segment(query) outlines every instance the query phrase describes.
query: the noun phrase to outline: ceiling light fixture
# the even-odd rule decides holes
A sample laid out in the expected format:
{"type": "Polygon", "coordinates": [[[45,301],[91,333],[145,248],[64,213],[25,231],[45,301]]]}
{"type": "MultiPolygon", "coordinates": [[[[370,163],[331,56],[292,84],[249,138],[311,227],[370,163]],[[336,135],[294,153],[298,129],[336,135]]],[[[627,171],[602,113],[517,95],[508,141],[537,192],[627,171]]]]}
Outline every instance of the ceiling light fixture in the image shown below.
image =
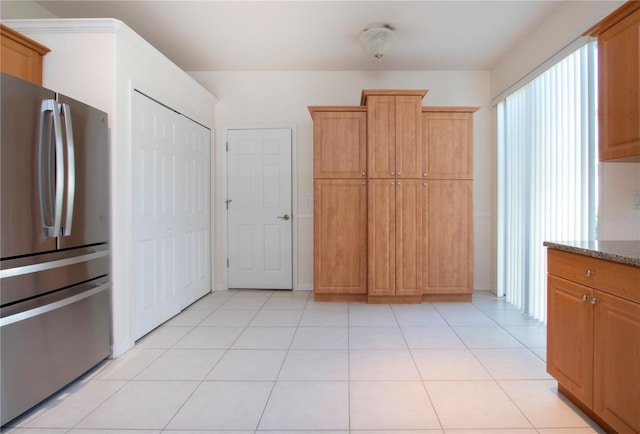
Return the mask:
{"type": "Polygon", "coordinates": [[[388,54],[393,48],[395,44],[395,27],[388,24],[385,24],[381,26],[368,28],[364,29],[360,35],[360,44],[365,52],[377,58],[380,63],[382,58],[382,57],[388,54]]]}

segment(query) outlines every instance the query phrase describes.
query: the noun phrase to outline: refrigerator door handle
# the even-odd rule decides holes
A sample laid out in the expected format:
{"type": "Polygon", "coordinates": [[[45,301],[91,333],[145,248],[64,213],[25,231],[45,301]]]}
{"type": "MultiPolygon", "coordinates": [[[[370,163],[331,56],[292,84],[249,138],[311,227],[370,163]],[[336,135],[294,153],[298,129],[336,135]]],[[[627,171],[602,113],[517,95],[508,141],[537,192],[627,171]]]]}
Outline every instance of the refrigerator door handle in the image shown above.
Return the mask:
{"type": "Polygon", "coordinates": [[[75,195],[75,147],[73,134],[71,110],[69,104],[62,103],[61,106],[61,111],[65,121],[65,127],[67,146],[67,170],[66,174],[67,178],[66,193],[67,193],[66,200],[66,221],[61,235],[66,236],[71,235],[75,195]]]}
{"type": "Polygon", "coordinates": [[[60,114],[55,100],[52,99],[42,100],[41,106],[39,132],[39,147],[41,161],[39,169],[41,210],[44,231],[46,237],[56,237],[60,235],[60,231],[64,193],[64,154],[60,114]],[[49,131],[44,127],[45,118],[45,114],[50,111],[51,112],[53,121],[53,130],[55,145],[55,176],[48,175],[49,171],[44,169],[45,157],[45,153],[50,154],[52,144],[50,138],[47,138],[46,144],[43,136],[49,131]],[[54,178],[55,186],[55,197],[53,205],[54,214],[53,221],[53,225],[49,225],[46,216],[46,209],[49,209],[51,202],[51,191],[50,186],[52,179],[50,178],[54,178]]]}

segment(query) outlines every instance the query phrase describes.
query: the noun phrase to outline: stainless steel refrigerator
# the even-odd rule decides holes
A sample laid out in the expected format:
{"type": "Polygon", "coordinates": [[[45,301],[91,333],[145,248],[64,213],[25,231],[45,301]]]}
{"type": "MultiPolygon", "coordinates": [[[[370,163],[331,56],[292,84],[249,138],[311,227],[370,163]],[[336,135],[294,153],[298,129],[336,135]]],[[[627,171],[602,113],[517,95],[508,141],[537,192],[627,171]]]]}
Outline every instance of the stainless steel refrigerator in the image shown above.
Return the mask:
{"type": "Polygon", "coordinates": [[[0,270],[0,408],[2,426],[85,373],[109,355],[111,322],[109,226],[109,161],[107,115],[103,112],[65,96],[3,73],[0,79],[0,126],[1,132],[0,163],[0,235],[1,247],[0,270]]]}

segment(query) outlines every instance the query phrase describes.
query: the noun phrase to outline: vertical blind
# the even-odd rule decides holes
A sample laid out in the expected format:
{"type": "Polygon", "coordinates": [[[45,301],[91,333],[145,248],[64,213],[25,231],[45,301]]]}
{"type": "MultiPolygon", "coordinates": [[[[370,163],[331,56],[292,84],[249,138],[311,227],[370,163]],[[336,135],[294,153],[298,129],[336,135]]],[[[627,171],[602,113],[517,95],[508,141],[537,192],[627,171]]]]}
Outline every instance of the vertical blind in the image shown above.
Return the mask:
{"type": "Polygon", "coordinates": [[[546,322],[546,250],[542,241],[562,241],[594,239],[596,211],[596,80],[595,41],[585,45],[562,60],[525,86],[500,102],[497,107],[498,135],[498,289],[498,295],[504,295],[507,300],[535,319],[546,322]]]}

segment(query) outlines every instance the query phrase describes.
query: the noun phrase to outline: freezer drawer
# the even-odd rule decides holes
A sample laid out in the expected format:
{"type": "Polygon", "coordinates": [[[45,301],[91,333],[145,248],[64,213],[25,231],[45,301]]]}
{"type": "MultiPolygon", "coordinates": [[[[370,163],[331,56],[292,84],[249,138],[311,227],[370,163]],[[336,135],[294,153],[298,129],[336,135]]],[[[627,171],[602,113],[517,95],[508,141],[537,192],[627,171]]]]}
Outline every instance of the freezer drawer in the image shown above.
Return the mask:
{"type": "Polygon", "coordinates": [[[110,335],[110,284],[107,278],[77,286],[66,291],[32,301],[26,310],[16,305],[3,309],[0,320],[1,348],[0,381],[1,425],[5,424],[74,380],[97,364],[109,355],[110,335]]]}

